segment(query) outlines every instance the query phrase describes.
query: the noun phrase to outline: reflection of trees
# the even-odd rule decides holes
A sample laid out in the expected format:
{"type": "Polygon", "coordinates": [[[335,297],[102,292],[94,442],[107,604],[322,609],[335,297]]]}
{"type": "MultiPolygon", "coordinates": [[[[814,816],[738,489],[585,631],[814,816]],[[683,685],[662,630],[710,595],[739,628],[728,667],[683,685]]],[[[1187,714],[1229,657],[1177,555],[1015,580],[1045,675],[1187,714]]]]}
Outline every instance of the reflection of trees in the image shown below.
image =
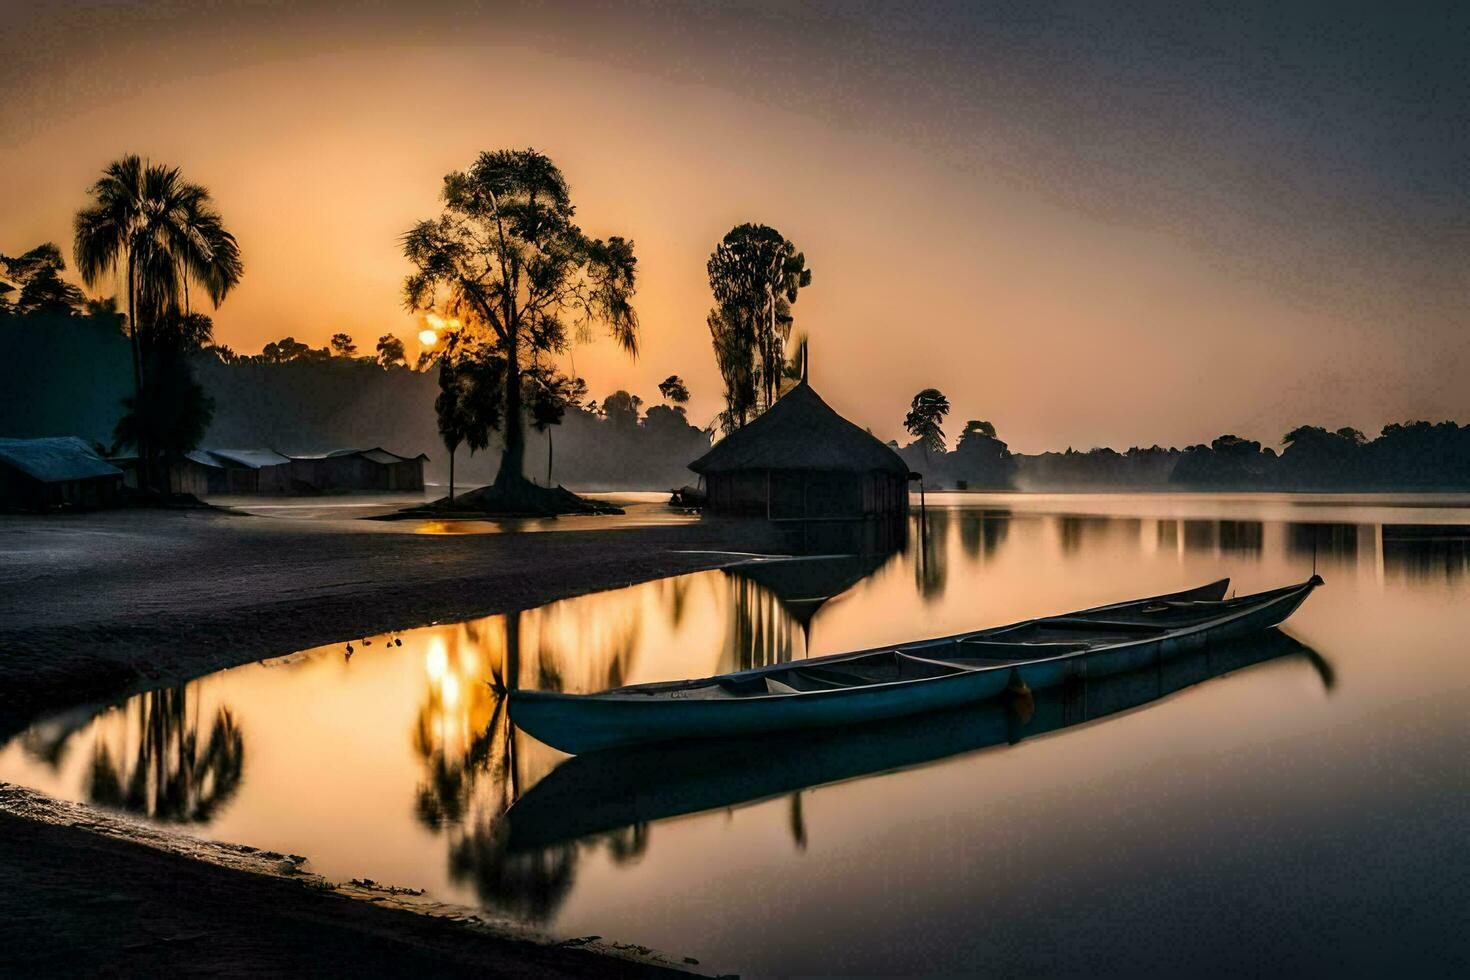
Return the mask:
{"type": "Polygon", "coordinates": [[[736,576],[730,579],[732,594],[730,645],[734,671],[765,665],[790,662],[794,656],[795,621],[775,593],[745,578],[736,576]]]}
{"type": "Polygon", "coordinates": [[[927,530],[921,524],[920,533],[914,536],[915,559],[914,563],[916,587],[924,601],[932,601],[943,595],[947,579],[947,553],[950,512],[942,509],[931,509],[927,515],[927,530]]]}
{"type": "Polygon", "coordinates": [[[966,554],[970,559],[991,558],[1004,541],[1010,528],[1010,511],[1002,509],[972,510],[966,509],[958,512],[959,537],[966,554]]]}
{"type": "MultiPolygon", "coordinates": [[[[448,837],[449,872],[455,881],[472,885],[480,899],[495,909],[533,921],[542,921],[553,915],[572,887],[579,850],[576,845],[563,845],[531,853],[506,854],[504,813],[520,794],[523,778],[517,733],[509,717],[507,693],[529,676],[540,690],[597,689],[620,686],[630,671],[641,625],[637,612],[608,629],[605,614],[595,623],[557,619],[558,612],[578,607],[557,606],[531,613],[514,613],[465,624],[432,641],[425,660],[426,692],[410,738],[424,770],[414,805],[421,824],[448,837]],[[567,641],[596,636],[590,648],[567,641]]],[[[635,860],[647,846],[646,826],[605,835],[609,853],[619,862],[635,860]]]]}
{"type": "Polygon", "coordinates": [[[449,871],[455,882],[472,884],[481,900],[501,911],[536,922],[542,922],[553,916],[569,893],[575,878],[578,849],[577,844],[564,844],[522,853],[508,854],[505,848],[505,823],[497,819],[481,819],[467,832],[456,835],[449,847],[449,871]]]}
{"type": "Polygon", "coordinates": [[[200,823],[209,821],[238,791],[243,770],[244,744],[241,730],[227,706],[218,708],[202,741],[198,715],[190,719],[188,687],[182,686],[147,693],[133,699],[123,711],[136,719],[137,747],[130,764],[120,752],[117,756],[99,735],[88,780],[88,799],[95,804],[127,810],[159,821],[200,823]]]}
{"type": "Polygon", "coordinates": [[[1383,565],[1387,572],[1403,575],[1410,580],[1428,580],[1438,578],[1449,583],[1470,573],[1470,527],[1455,525],[1382,525],[1381,536],[1383,565]]]}

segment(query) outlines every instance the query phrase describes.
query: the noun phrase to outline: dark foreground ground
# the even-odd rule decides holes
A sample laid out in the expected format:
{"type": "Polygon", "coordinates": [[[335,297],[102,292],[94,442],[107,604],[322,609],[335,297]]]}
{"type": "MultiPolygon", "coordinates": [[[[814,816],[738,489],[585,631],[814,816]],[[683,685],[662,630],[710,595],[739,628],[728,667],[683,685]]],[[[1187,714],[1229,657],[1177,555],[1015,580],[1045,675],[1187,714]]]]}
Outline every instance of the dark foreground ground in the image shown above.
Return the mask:
{"type": "MultiPolygon", "coordinates": [[[[88,809],[54,801],[0,783],[0,975],[221,975],[403,975],[462,976],[494,974],[535,977],[599,976],[650,977],[682,975],[651,960],[628,959],[579,944],[554,944],[517,939],[462,916],[451,920],[440,910],[426,914],[397,907],[393,895],[348,886],[347,893],[309,874],[272,872],[272,865],[291,870],[292,861],[229,845],[185,842],[88,809]]],[[[609,950],[637,958],[640,949],[609,950]]]]}
{"type": "MultiPolygon", "coordinates": [[[[728,563],[754,546],[749,529],[721,524],[621,527],[615,517],[602,529],[516,534],[424,535],[404,523],[351,520],[284,520],[211,511],[164,512],[132,511],[50,517],[0,517],[0,742],[51,708],[108,699],[250,661],[369,634],[525,608],[568,596],[728,563]]],[[[651,970],[655,965],[483,933],[446,919],[377,906],[383,897],[264,874],[258,864],[188,851],[194,845],[82,808],[57,816],[59,804],[0,784],[0,972],[245,973],[506,973],[540,976],[651,970]]]]}

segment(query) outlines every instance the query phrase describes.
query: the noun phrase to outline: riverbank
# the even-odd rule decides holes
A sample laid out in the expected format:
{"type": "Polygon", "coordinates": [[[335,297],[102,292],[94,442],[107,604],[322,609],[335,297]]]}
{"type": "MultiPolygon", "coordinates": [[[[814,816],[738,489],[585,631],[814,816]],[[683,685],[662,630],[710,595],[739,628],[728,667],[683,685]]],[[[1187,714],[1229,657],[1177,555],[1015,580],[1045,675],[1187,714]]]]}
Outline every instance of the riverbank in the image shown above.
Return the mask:
{"type": "MultiPolygon", "coordinates": [[[[610,518],[606,525],[545,533],[442,533],[445,528],[345,519],[282,520],[216,510],[132,511],[0,519],[0,740],[52,708],[113,699],[230,666],[371,634],[525,608],[579,594],[726,564],[751,547],[750,529],[716,522],[646,523],[610,518]]],[[[0,900],[0,958],[25,971],[161,973],[176,967],[212,973],[406,971],[452,974],[495,970],[533,976],[620,973],[640,976],[663,968],[633,947],[601,946],[602,952],[635,957],[629,961],[513,936],[457,909],[454,923],[414,896],[318,880],[291,860],[235,845],[201,842],[10,786],[0,788],[0,900]]]]}
{"type": "Polygon", "coordinates": [[[16,975],[304,975],[423,974],[439,976],[482,976],[489,972],[539,978],[582,976],[655,977],[684,975],[695,964],[668,962],[646,948],[586,937],[557,943],[399,889],[364,880],[337,884],[312,873],[304,857],[260,851],[246,845],[203,841],[159,830],[108,812],[52,799],[12,785],[0,785],[0,943],[0,972],[16,975]]]}
{"type": "Polygon", "coordinates": [[[219,669],[314,646],[422,625],[522,609],[574,595],[726,564],[752,548],[751,530],[741,524],[702,522],[650,526],[617,518],[582,519],[576,531],[541,533],[428,533],[402,522],[351,520],[280,520],[220,511],[156,511],[135,510],[44,517],[0,516],[0,739],[46,710],[185,680],[219,669]]]}

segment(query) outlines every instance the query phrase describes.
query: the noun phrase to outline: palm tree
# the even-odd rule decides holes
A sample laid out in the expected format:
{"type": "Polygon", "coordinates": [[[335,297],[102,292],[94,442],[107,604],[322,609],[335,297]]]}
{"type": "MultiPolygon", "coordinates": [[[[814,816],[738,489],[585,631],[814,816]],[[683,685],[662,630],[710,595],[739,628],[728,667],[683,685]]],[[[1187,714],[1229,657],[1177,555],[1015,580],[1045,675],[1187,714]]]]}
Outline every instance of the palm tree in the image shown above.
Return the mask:
{"type": "MultiPolygon", "coordinates": [[[[143,343],[162,320],[180,311],[189,312],[188,286],[191,279],[202,285],[216,308],[240,279],[243,272],[237,240],[225,229],[206,188],[184,181],[178,169],[148,163],[136,155],[128,155],[106,166],[100,179],[88,190],[93,203],[75,215],[74,255],[83,281],[91,288],[121,264],[126,268],[129,336],[132,352],[136,411],[141,411],[143,384],[143,343]]],[[[148,447],[140,444],[140,485],[147,489],[148,447]]]]}

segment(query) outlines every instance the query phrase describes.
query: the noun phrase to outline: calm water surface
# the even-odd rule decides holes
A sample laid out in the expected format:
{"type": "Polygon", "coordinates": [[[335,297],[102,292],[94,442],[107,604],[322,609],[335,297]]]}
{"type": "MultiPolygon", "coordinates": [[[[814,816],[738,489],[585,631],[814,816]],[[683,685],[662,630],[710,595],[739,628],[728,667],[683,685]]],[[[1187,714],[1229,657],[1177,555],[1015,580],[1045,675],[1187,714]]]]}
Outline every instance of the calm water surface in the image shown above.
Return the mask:
{"type": "Polygon", "coordinates": [[[1029,973],[1236,972],[1463,972],[1470,947],[1470,736],[1470,502],[1465,498],[930,495],[929,535],[888,560],[805,561],[682,576],[506,615],[361,639],[226,671],[114,705],[83,707],[40,723],[0,751],[0,776],[61,796],[119,807],[214,837],[307,855],[318,872],[415,886],[568,936],[595,934],[700,958],[703,968],[759,973],[1013,970],[1029,973]],[[703,674],[990,625],[1232,577],[1241,593],[1301,581],[1314,558],[1326,582],[1280,633],[1106,685],[860,730],[572,760],[512,731],[499,693],[507,676],[522,686],[577,691],[703,674]]]}

